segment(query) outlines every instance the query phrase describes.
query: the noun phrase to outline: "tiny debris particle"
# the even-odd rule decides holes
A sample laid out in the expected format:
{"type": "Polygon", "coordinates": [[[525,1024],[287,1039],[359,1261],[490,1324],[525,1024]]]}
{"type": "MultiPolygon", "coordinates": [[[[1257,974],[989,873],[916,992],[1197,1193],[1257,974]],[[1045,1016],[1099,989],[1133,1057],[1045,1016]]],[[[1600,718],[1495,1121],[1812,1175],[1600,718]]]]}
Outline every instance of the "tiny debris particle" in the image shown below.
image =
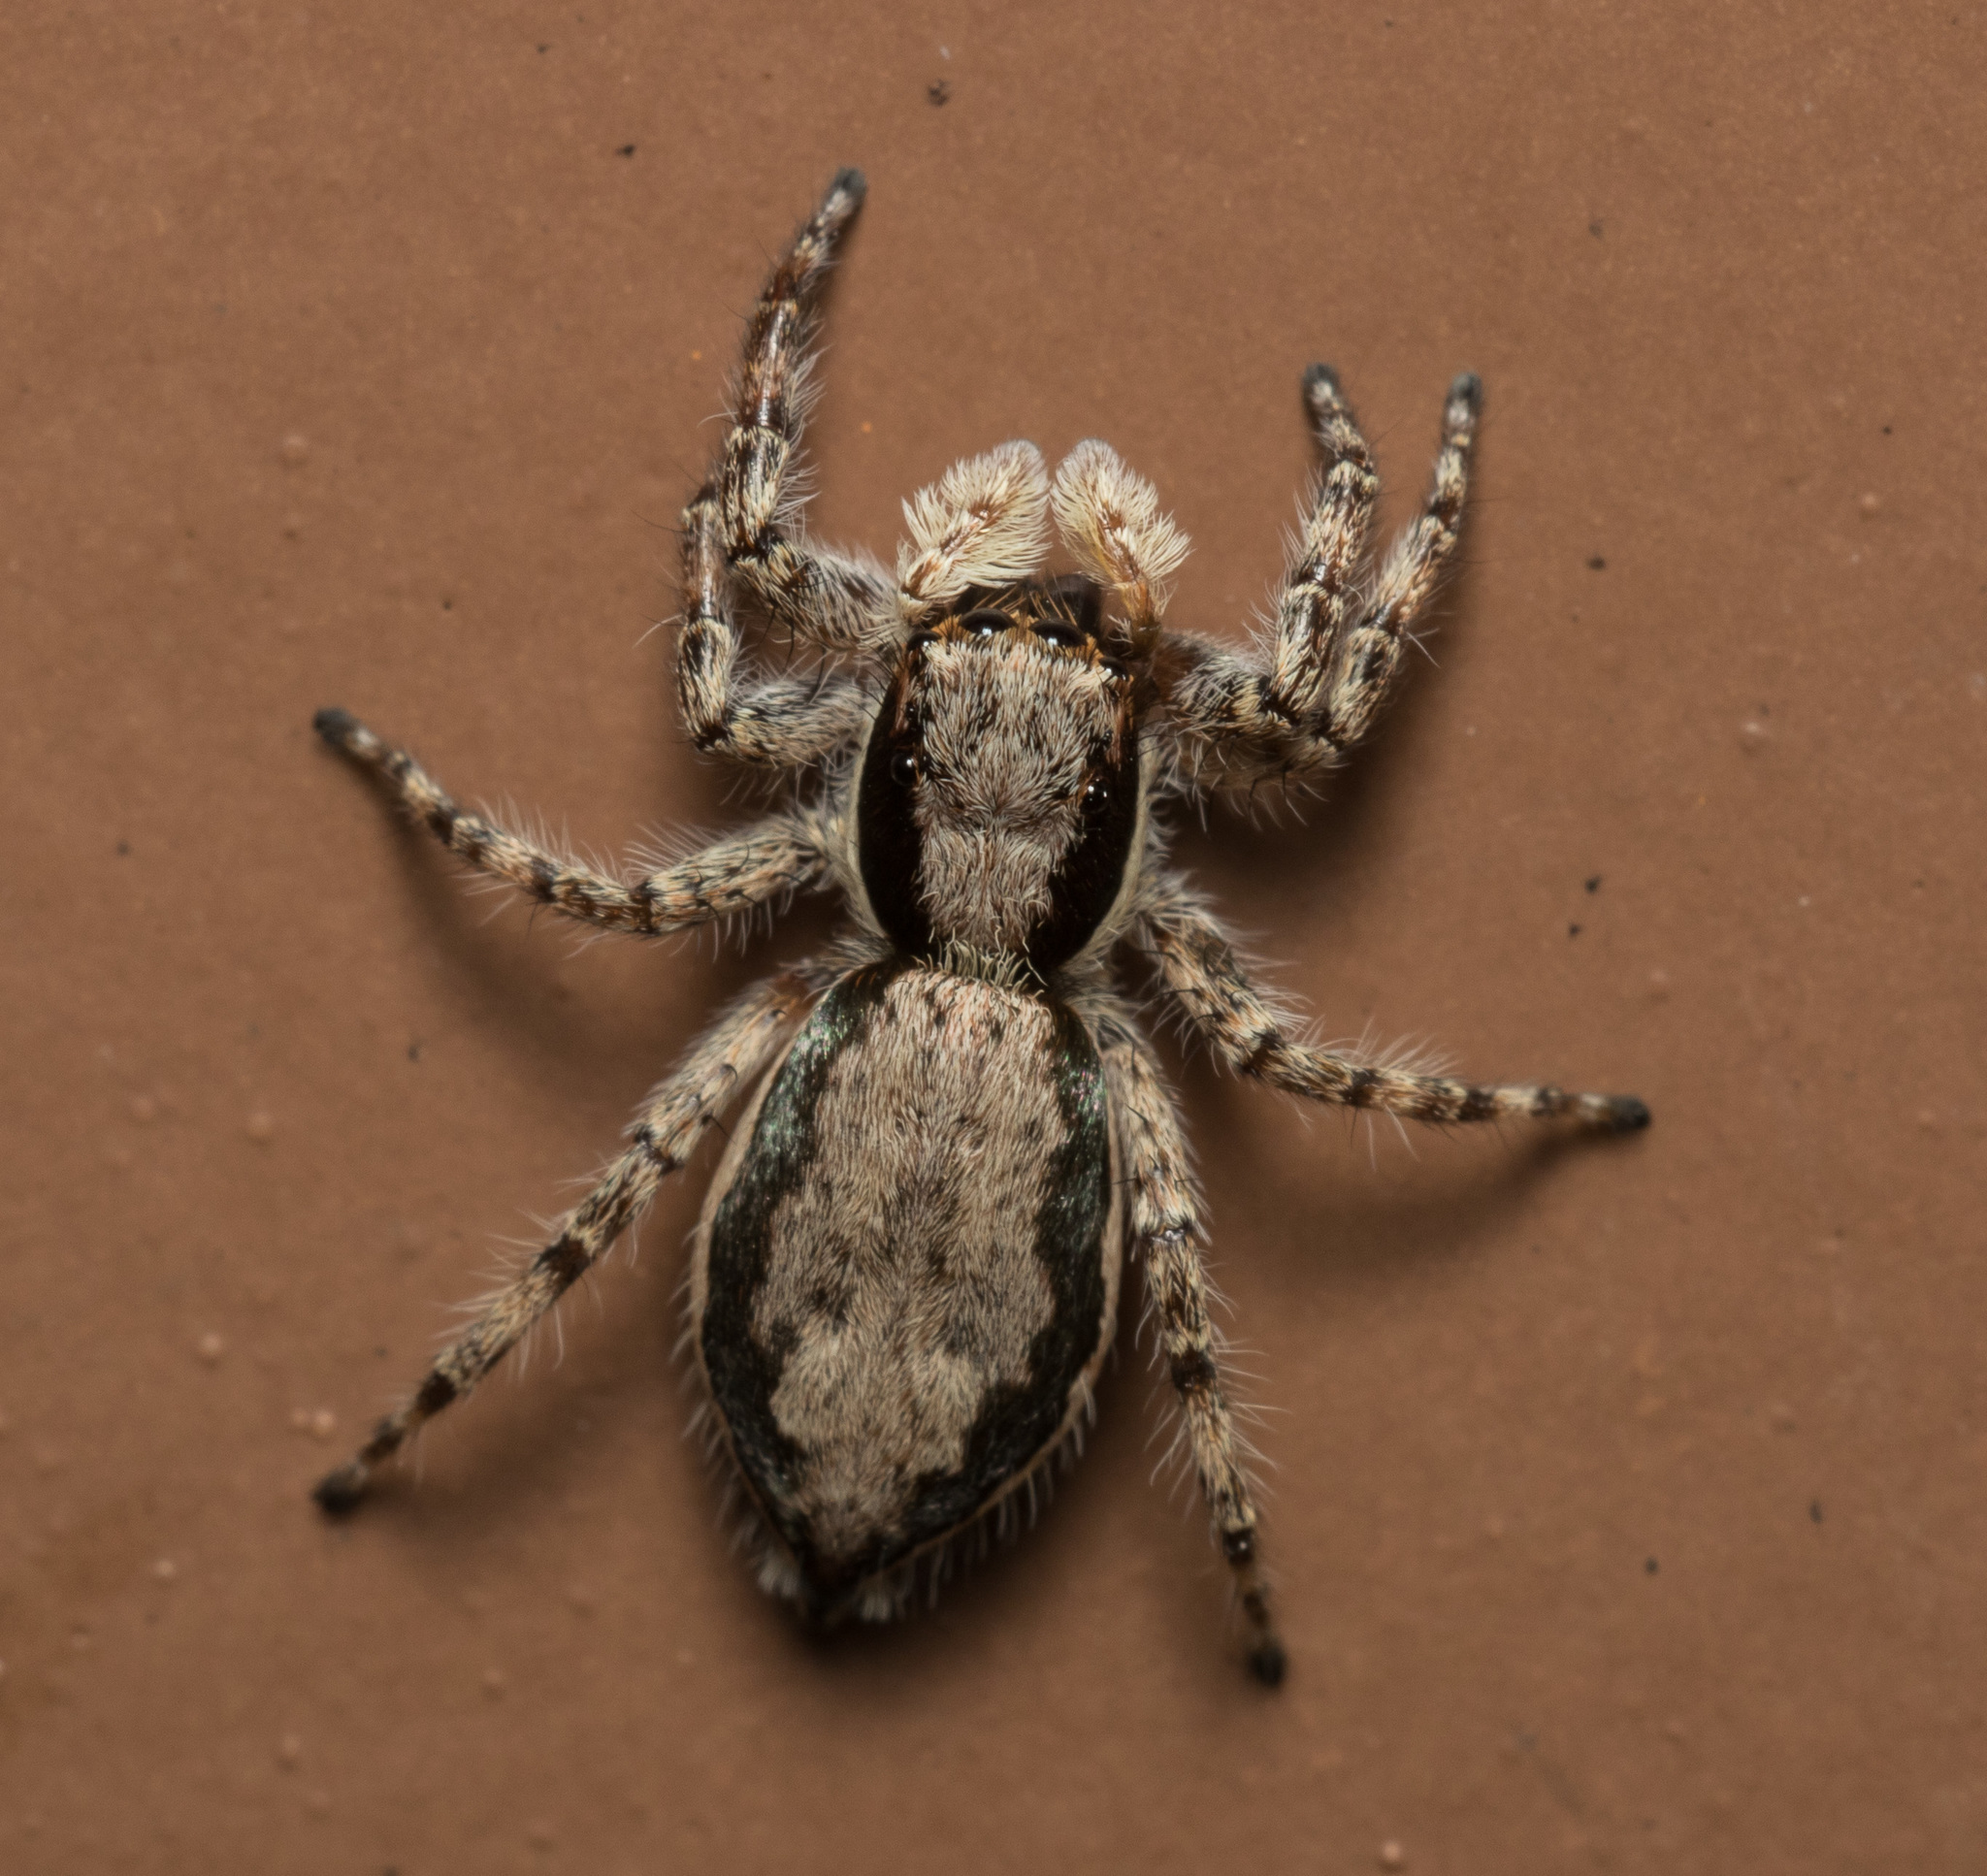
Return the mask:
{"type": "Polygon", "coordinates": [[[309,446],[307,438],[300,434],[293,433],[285,437],[280,446],[280,457],[285,466],[292,469],[304,467],[309,458],[309,446]]]}
{"type": "Polygon", "coordinates": [[[220,1334],[212,1331],[201,1336],[196,1344],[195,1353],[205,1365],[212,1366],[218,1363],[226,1353],[226,1342],[220,1334]]]}
{"type": "Polygon", "coordinates": [[[1823,1522],[1823,1508],[1819,1500],[1812,1500],[1808,1507],[1808,1515],[1812,1523],[1818,1526],[1823,1522]]]}
{"type": "Polygon", "coordinates": [[[158,1103],[150,1094],[140,1094],[130,1099],[129,1110],[132,1120],[142,1124],[147,1124],[154,1120],[158,1114],[158,1103]]]}
{"type": "Polygon", "coordinates": [[[940,80],[928,84],[927,95],[929,102],[933,107],[942,107],[949,102],[951,94],[951,86],[948,81],[940,80]]]}
{"type": "Polygon", "coordinates": [[[481,1686],[486,1696],[492,1698],[501,1698],[506,1689],[506,1679],[501,1669],[493,1666],[486,1669],[481,1678],[481,1686]]]}
{"type": "Polygon", "coordinates": [[[1588,878],[1583,882],[1585,891],[1592,894],[1597,892],[1603,881],[1603,876],[1596,875],[1588,878]]]}
{"type": "Polygon", "coordinates": [[[1399,1870],[1405,1867],[1407,1860],[1404,1849],[1398,1841],[1388,1840],[1381,1846],[1378,1859],[1381,1868],[1388,1870],[1399,1870]]]}
{"type": "Polygon", "coordinates": [[[1604,239],[1604,221],[1598,218],[1589,222],[1587,231],[1594,239],[1604,239]]]}
{"type": "Polygon", "coordinates": [[[1579,922],[1569,923],[1568,932],[1570,938],[1579,936],[1583,928],[1579,922]]]}
{"type": "Polygon", "coordinates": [[[258,1110],[247,1115],[244,1124],[244,1130],[248,1138],[258,1143],[267,1143],[273,1139],[276,1129],[274,1117],[266,1111],[258,1110]]]}
{"type": "Polygon", "coordinates": [[[295,1734],[285,1734],[280,1738],[277,1750],[277,1762],[283,1770],[292,1770],[297,1766],[301,1759],[303,1748],[301,1740],[295,1734]]]}
{"type": "Polygon", "coordinates": [[[177,1564],[169,1557],[162,1557],[154,1562],[150,1572],[153,1578],[162,1584],[169,1584],[176,1579],[178,1572],[177,1564]]]}
{"type": "Polygon", "coordinates": [[[1881,499],[1876,493],[1869,492],[1860,497],[1858,503],[1859,508],[1866,517],[1877,514],[1881,507],[1881,499]]]}
{"type": "Polygon", "coordinates": [[[291,1410],[290,1425],[293,1431],[323,1440],[329,1439],[336,1429],[337,1422],[335,1413],[329,1408],[321,1407],[314,1410],[301,1407],[291,1410]]]}
{"type": "Polygon", "coordinates": [[[555,1833],[549,1826],[541,1823],[532,1826],[527,1833],[527,1840],[532,1848],[541,1852],[550,1850],[556,1842],[555,1833]]]}
{"type": "Polygon", "coordinates": [[[120,857],[128,857],[132,850],[128,840],[120,839],[115,844],[115,853],[120,857]]]}
{"type": "Polygon", "coordinates": [[[631,158],[635,154],[637,146],[633,143],[617,147],[615,154],[624,158],[631,158]]]}
{"type": "Polygon", "coordinates": [[[1585,564],[1590,570],[1598,571],[1605,570],[1607,563],[1603,556],[1596,555],[1589,558],[1585,564]]]}
{"type": "Polygon", "coordinates": [[[1743,723],[1740,728],[1741,746],[1749,753],[1756,752],[1764,747],[1769,738],[1769,731],[1764,724],[1754,718],[1743,723]]]}
{"type": "Polygon", "coordinates": [[[1771,1424],[1777,1432],[1792,1432],[1797,1424],[1797,1417],[1793,1408],[1785,1402],[1775,1402],[1770,1406],[1768,1415],[1771,1424]]]}
{"type": "Polygon", "coordinates": [[[1654,1575],[1658,1573],[1659,1568],[1658,1560],[1651,1556],[1645,1559],[1645,1574],[1654,1575]]]}
{"type": "Polygon", "coordinates": [[[313,1790],[306,1797],[306,1808],[312,1817],[326,1817],[331,1809],[331,1798],[329,1794],[321,1790],[313,1790]]]}

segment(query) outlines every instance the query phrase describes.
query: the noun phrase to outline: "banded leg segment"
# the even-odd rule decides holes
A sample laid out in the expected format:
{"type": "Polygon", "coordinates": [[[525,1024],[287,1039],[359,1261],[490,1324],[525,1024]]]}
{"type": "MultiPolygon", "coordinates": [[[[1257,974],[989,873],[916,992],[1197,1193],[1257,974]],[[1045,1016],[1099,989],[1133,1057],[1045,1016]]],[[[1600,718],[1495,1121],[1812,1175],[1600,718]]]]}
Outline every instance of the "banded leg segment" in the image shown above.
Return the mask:
{"type": "Polygon", "coordinates": [[[1208,647],[1173,699],[1173,716],[1181,731],[1195,742],[1214,744],[1214,770],[1273,770],[1328,763],[1337,757],[1337,747],[1319,741],[1316,721],[1350,622],[1357,610],[1356,583],[1366,547],[1379,482],[1371,455],[1329,366],[1312,365],[1302,381],[1306,404],[1326,464],[1296,557],[1286,572],[1268,665],[1208,647]],[[1236,760],[1246,748],[1254,760],[1236,760]]]}
{"type": "Polygon", "coordinates": [[[632,1143],[553,1239],[438,1357],[408,1402],[382,1419],[350,1462],[323,1477],[312,1493],[322,1509],[335,1514],[351,1510],[363,1496],[374,1468],[392,1456],[422,1424],[470,1392],[587,1271],[597,1263],[647,1206],[662,1179],[679,1169],[733,1095],[771,1061],[791,1023],[812,994],[798,975],[790,973],[749,991],[695,1048],[687,1060],[645,1103],[631,1130],[632,1143]]]}
{"type": "Polygon", "coordinates": [[[867,707],[861,688],[847,677],[825,675],[818,680],[778,678],[735,685],[738,638],[732,605],[719,485],[714,479],[701,487],[683,515],[683,614],[676,653],[679,706],[696,747],[763,766],[797,769],[824,757],[859,732],[867,707]]]}
{"type": "Polygon", "coordinates": [[[815,884],[828,873],[827,856],[803,820],[796,816],[774,816],[722,839],[686,857],[631,881],[614,879],[564,858],[480,816],[464,811],[407,752],[386,744],[348,713],[335,708],[318,711],[313,725],[328,743],[383,775],[406,809],[456,855],[480,870],[509,882],[535,900],[588,924],[643,935],[661,935],[705,924],[815,884]]]}
{"type": "Polygon", "coordinates": [[[790,498],[782,493],[801,437],[809,338],[819,295],[840,237],[859,210],[866,188],[860,172],[844,169],[769,276],[747,327],[733,423],[713,480],[725,558],[760,596],[779,624],[832,650],[865,650],[885,640],[895,629],[895,594],[882,570],[788,538],[779,525],[790,498]]]}
{"type": "Polygon", "coordinates": [[[1218,1371],[1219,1338],[1209,1315],[1207,1286],[1199,1246],[1205,1241],[1182,1129],[1173,1103],[1146,1048],[1128,1024],[1107,1018],[1096,1024],[1099,1049],[1117,1120],[1124,1180],[1129,1193],[1133,1256],[1142,1264],[1167,1374],[1177,1396],[1191,1457],[1218,1542],[1233,1575],[1249,1634],[1249,1666],[1258,1679],[1271,1687],[1282,1682],[1287,1665],[1257,1559],[1257,1520],[1241,1439],[1218,1371]]]}
{"type": "Polygon", "coordinates": [[[1569,1092],[1547,1084],[1483,1085],[1381,1066],[1364,1065],[1294,1039],[1246,974],[1220,924],[1178,880],[1161,880],[1140,910],[1140,929],[1157,967],[1161,987],[1228,1066],[1287,1092],[1332,1105],[1376,1110],[1433,1122],[1478,1121],[1510,1116],[1546,1118],[1568,1115],[1600,1131],[1627,1133],[1648,1125],[1649,1109],[1636,1096],[1569,1092]]]}
{"type": "Polygon", "coordinates": [[[1467,488],[1468,460],[1474,443],[1482,403],[1481,380],[1467,373],[1452,382],[1444,412],[1442,440],[1423,511],[1391,547],[1363,618],[1346,638],[1321,721],[1321,734],[1338,750],[1350,749],[1367,734],[1398,668],[1402,640],[1427,601],[1456,545],[1467,488]]]}
{"type": "Polygon", "coordinates": [[[1166,698],[1186,767],[1217,787],[1237,787],[1331,766],[1368,734],[1398,670],[1402,641],[1433,591],[1456,542],[1481,401],[1481,383],[1473,376],[1458,377],[1450,387],[1431,491],[1420,515],[1397,540],[1363,604],[1356,589],[1379,485],[1372,460],[1329,368],[1316,365],[1305,374],[1305,398],[1326,458],[1325,473],[1296,559],[1282,589],[1276,633],[1267,663],[1189,641],[1180,643],[1166,698]]]}

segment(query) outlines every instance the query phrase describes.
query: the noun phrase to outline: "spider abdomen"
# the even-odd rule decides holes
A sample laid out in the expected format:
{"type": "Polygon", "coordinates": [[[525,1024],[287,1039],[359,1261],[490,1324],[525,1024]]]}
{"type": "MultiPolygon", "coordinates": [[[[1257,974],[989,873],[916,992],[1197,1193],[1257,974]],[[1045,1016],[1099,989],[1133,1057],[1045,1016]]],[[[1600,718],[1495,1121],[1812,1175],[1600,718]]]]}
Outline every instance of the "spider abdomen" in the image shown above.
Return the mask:
{"type": "Polygon", "coordinates": [[[1120,1251],[1105,1088],[1097,1051],[1081,1019],[1067,1007],[1006,986],[898,962],[852,973],[824,995],[746,1114],[704,1211],[692,1284],[701,1366],[739,1471],[813,1613],[833,1616],[860,1601],[863,1586],[975,1519],[1058,1445],[1081,1410],[1115,1324],[1120,1251]]]}

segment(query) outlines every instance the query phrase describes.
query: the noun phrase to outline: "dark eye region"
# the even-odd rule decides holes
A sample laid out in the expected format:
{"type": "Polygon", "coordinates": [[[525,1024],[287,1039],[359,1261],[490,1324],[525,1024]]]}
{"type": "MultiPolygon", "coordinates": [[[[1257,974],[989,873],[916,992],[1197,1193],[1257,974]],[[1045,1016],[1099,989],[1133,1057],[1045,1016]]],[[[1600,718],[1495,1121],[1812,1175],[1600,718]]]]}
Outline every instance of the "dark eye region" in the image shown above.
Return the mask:
{"type": "Polygon", "coordinates": [[[909,642],[914,650],[944,641],[987,642],[1020,630],[1037,642],[1059,650],[1081,651],[1093,644],[1094,634],[1081,626],[1059,616],[1018,616],[994,607],[977,606],[916,633],[909,642]]]}

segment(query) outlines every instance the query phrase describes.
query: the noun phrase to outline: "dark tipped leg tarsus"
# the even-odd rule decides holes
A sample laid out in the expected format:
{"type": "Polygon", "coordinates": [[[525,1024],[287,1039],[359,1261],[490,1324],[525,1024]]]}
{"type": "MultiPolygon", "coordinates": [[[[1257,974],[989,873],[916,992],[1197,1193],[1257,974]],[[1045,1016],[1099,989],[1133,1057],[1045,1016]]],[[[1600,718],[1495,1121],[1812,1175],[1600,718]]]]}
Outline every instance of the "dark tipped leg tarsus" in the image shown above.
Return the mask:
{"type": "Polygon", "coordinates": [[[328,1517],[342,1518],[354,1511],[365,1495],[368,1481],[367,1469],[355,1460],[325,1475],[312,1489],[311,1497],[328,1517]]]}
{"type": "Polygon", "coordinates": [[[1607,1123],[1611,1132],[1625,1133],[1645,1129],[1650,1123],[1651,1116],[1648,1106],[1638,1097],[1628,1096],[1610,1097],[1610,1110],[1607,1123]]]}
{"type": "Polygon", "coordinates": [[[1270,1688],[1280,1687],[1285,1681],[1287,1669],[1287,1654],[1281,1641],[1272,1635],[1258,1643],[1250,1652],[1248,1663],[1251,1673],[1261,1685],[1270,1688]]]}

